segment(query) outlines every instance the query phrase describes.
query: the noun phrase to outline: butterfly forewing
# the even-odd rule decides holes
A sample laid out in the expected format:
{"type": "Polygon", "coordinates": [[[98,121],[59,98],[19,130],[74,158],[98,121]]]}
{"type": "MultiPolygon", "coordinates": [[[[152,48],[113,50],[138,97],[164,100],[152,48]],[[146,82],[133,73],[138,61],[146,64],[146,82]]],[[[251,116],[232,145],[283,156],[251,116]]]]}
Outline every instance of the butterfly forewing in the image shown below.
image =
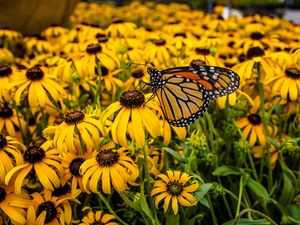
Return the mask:
{"type": "Polygon", "coordinates": [[[215,98],[230,94],[236,90],[239,86],[239,82],[240,78],[236,73],[228,69],[220,67],[208,66],[190,66],[188,67],[178,67],[165,70],[161,71],[162,74],[174,74],[190,79],[194,80],[203,85],[208,93],[212,99],[215,98]]]}
{"type": "Polygon", "coordinates": [[[199,65],[201,66],[177,67],[159,71],[154,68],[147,68],[150,75],[150,81],[153,92],[157,95],[163,112],[165,117],[171,125],[178,126],[187,126],[191,124],[205,113],[211,100],[215,98],[230,94],[238,88],[239,84],[239,76],[231,70],[225,68],[199,65]]]}
{"type": "Polygon", "coordinates": [[[157,89],[156,94],[160,102],[160,104],[166,118],[171,125],[178,126],[187,126],[193,123],[195,120],[203,115],[207,109],[210,99],[203,86],[195,81],[184,77],[171,74],[165,74],[163,78],[166,82],[163,88],[157,89]]]}

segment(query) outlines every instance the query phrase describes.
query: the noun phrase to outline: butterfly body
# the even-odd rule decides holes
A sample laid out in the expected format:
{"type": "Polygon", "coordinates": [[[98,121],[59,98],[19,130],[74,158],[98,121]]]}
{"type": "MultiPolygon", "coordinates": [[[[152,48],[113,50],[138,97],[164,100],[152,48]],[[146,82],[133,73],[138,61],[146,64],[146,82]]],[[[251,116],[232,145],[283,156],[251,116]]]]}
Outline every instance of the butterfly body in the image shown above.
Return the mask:
{"type": "Polygon", "coordinates": [[[195,66],[181,67],[177,67],[160,71],[154,68],[148,68],[148,72],[150,75],[150,83],[153,93],[157,96],[166,120],[172,125],[182,127],[190,125],[198,118],[204,115],[211,100],[215,98],[230,94],[238,88],[239,84],[239,76],[231,70],[225,68],[199,65],[195,66]]]}

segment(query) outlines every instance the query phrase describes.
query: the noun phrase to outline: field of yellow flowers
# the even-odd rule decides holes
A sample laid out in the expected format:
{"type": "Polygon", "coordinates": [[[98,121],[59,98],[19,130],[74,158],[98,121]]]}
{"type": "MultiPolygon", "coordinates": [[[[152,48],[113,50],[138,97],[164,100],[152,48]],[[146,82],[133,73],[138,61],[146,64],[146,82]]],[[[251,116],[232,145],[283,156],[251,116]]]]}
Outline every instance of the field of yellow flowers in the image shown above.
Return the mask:
{"type": "Polygon", "coordinates": [[[54,225],[59,224],[104,225],[215,224],[300,224],[300,218],[300,122],[300,26],[281,18],[257,15],[222,19],[220,7],[216,7],[213,14],[207,14],[182,4],[169,4],[132,2],[128,5],[119,7],[104,4],[80,3],[70,18],[69,27],[52,26],[46,29],[37,37],[25,37],[16,31],[4,29],[0,31],[0,224],[54,225]],[[148,85],[150,78],[146,66],[140,64],[150,65],[160,70],[189,65],[192,61],[205,65],[223,67],[233,70],[240,76],[240,87],[234,93],[213,100],[204,116],[188,127],[173,127],[164,119],[161,106],[148,85]]]}

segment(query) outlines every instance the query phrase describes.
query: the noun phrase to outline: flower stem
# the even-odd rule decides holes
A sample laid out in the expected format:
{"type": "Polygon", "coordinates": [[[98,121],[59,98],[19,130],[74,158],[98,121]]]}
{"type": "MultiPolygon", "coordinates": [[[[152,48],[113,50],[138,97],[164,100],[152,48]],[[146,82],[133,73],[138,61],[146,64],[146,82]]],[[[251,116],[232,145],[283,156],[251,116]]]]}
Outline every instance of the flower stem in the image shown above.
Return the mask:
{"type": "Polygon", "coordinates": [[[111,214],[114,215],[119,222],[124,225],[128,225],[129,224],[124,221],[119,217],[118,216],[115,212],[111,207],[109,203],[105,197],[99,192],[98,195],[103,202],[104,203],[111,214]]]}
{"type": "Polygon", "coordinates": [[[244,182],[244,178],[242,175],[240,179],[240,183],[239,187],[240,185],[238,200],[236,212],[236,218],[239,214],[240,210],[241,202],[243,191],[244,184],[243,180],[244,182]]]}
{"type": "Polygon", "coordinates": [[[264,214],[256,210],[248,208],[249,209],[245,209],[240,212],[236,217],[234,220],[233,225],[237,225],[239,220],[241,216],[249,212],[251,213],[251,212],[260,216],[266,219],[273,225],[277,225],[277,223],[271,219],[271,218],[264,214]]]}
{"type": "MultiPolygon", "coordinates": [[[[258,77],[257,82],[258,92],[260,99],[261,102],[260,103],[259,110],[262,117],[264,128],[265,135],[267,138],[268,134],[268,118],[266,118],[265,108],[264,107],[265,99],[263,86],[262,81],[261,71],[261,67],[260,63],[256,63],[257,69],[257,73],[258,77]]],[[[268,190],[271,190],[273,186],[272,167],[271,162],[271,158],[270,149],[268,145],[268,143],[265,144],[267,145],[263,147],[263,155],[266,148],[267,152],[267,161],[266,159],[268,170],[268,190]]]]}

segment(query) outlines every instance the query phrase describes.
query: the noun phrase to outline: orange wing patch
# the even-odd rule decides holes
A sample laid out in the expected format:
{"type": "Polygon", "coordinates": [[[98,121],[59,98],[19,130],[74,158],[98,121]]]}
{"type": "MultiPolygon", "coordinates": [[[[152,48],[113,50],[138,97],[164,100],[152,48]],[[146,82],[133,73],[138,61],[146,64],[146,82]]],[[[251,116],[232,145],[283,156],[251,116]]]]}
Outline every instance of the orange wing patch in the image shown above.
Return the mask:
{"type": "Polygon", "coordinates": [[[201,84],[208,90],[212,90],[213,88],[213,87],[209,82],[202,79],[196,74],[192,72],[186,71],[182,71],[184,72],[176,72],[175,75],[177,75],[190,79],[194,80],[201,84]]]}

